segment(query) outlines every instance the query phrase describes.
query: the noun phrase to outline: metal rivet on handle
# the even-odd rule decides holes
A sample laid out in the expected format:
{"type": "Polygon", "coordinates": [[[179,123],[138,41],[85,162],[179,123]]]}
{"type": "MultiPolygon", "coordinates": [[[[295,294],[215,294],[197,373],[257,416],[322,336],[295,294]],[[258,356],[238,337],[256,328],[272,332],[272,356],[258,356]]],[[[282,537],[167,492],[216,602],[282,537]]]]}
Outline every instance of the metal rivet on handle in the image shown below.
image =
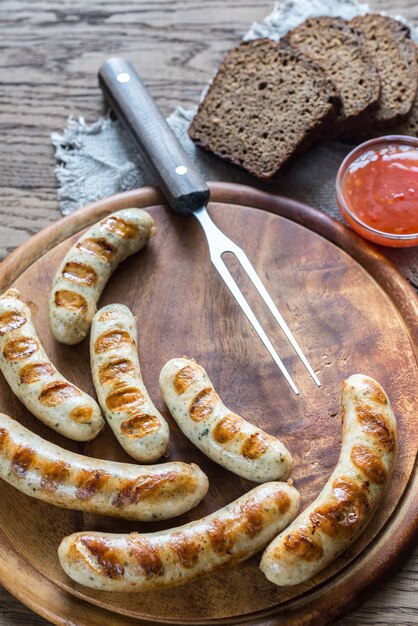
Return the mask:
{"type": "Polygon", "coordinates": [[[179,175],[183,175],[187,173],[187,167],[183,165],[180,165],[176,167],[175,172],[179,175]]]}
{"type": "Polygon", "coordinates": [[[117,80],[121,83],[125,83],[129,81],[130,80],[130,76],[128,73],[124,72],[117,74],[117,80]]]}

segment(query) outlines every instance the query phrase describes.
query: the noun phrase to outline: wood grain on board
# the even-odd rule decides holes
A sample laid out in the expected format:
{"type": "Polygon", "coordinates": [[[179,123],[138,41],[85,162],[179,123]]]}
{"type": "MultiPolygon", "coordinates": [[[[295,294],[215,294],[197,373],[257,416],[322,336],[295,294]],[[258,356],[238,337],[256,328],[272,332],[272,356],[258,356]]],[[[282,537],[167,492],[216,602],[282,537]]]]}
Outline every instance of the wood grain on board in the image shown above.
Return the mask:
{"type": "MultiPolygon", "coordinates": [[[[64,127],[69,114],[83,114],[89,122],[94,121],[103,112],[103,104],[96,80],[96,69],[106,55],[122,54],[134,62],[142,54],[149,60],[141,74],[164,113],[169,113],[176,104],[190,105],[196,103],[202,88],[212,74],[224,51],[239,39],[253,20],[259,20],[271,10],[272,2],[198,0],[147,2],[143,0],[115,2],[50,1],[6,0],[0,5],[0,21],[2,53],[0,57],[0,142],[0,259],[32,235],[59,218],[54,171],[55,162],[49,136],[51,132],[64,127]]],[[[375,595],[340,624],[353,626],[359,624],[413,624],[418,622],[417,580],[418,555],[415,551],[404,567],[375,595]]],[[[3,590],[0,594],[0,625],[46,624],[3,590]]],[[[414,285],[418,287],[418,256],[416,250],[396,251],[391,257],[414,285]]],[[[393,2],[377,0],[370,3],[374,8],[418,19],[418,7],[412,0],[393,2]]]]}
{"type": "MultiPolygon", "coordinates": [[[[139,595],[101,593],[73,584],[61,570],[55,553],[62,537],[80,529],[148,532],[149,524],[130,523],[57,509],[28,498],[3,483],[0,511],[0,545],[7,550],[10,545],[19,564],[21,588],[15,589],[15,570],[0,563],[1,580],[21,599],[44,614],[47,608],[53,622],[65,626],[69,615],[85,601],[77,626],[90,626],[102,611],[111,612],[111,617],[102,616],[102,623],[124,626],[134,617],[152,625],[158,621],[198,624],[210,620],[250,619],[266,625],[278,615],[283,626],[328,624],[345,609],[352,606],[398,564],[416,533],[418,506],[413,502],[418,480],[415,470],[415,416],[418,411],[416,357],[418,349],[418,302],[407,284],[386,260],[350,231],[314,209],[246,187],[214,183],[210,211],[224,232],[239,241],[255,264],[272,297],[292,317],[292,326],[322,382],[321,389],[314,386],[286,340],[276,337],[280,353],[300,386],[301,396],[296,397],[269,358],[238,307],[210,267],[208,247],[196,219],[177,216],[159,204],[163,198],[150,189],[131,192],[102,201],[40,232],[4,261],[0,269],[0,290],[15,285],[32,308],[34,322],[48,354],[71,381],[94,394],[89,369],[88,341],[74,347],[55,343],[49,330],[47,304],[51,282],[57,265],[84,227],[113,210],[130,206],[149,207],[159,232],[146,249],[120,266],[102,296],[102,303],[125,302],[138,318],[143,377],[155,402],[171,423],[170,459],[197,463],[209,477],[210,491],[199,507],[175,520],[174,526],[206,515],[248,491],[252,484],[218,467],[193,447],[170,419],[162,401],[157,382],[161,366],[171,357],[185,353],[204,363],[218,391],[231,408],[282,439],[295,457],[293,477],[302,494],[302,506],[313,500],[338,459],[341,440],[339,405],[341,380],[356,370],[379,378],[391,398],[398,420],[401,445],[395,474],[381,506],[362,537],[332,565],[306,584],[280,590],[269,583],[258,569],[258,557],[186,587],[139,595]],[[59,597],[58,606],[50,596],[50,586],[59,597]],[[386,341],[391,345],[393,359],[387,359],[386,341]],[[41,579],[34,597],[34,578],[41,579]]],[[[40,435],[69,449],[102,459],[129,460],[107,428],[93,441],[83,445],[69,441],[35,420],[0,379],[0,411],[13,416],[40,435]]],[[[246,286],[243,287],[258,317],[264,309],[246,286]]],[[[267,318],[264,328],[273,336],[276,325],[267,318]]],[[[154,530],[173,526],[173,520],[152,525],[154,530]]],[[[7,551],[3,558],[9,564],[7,551]]]]}

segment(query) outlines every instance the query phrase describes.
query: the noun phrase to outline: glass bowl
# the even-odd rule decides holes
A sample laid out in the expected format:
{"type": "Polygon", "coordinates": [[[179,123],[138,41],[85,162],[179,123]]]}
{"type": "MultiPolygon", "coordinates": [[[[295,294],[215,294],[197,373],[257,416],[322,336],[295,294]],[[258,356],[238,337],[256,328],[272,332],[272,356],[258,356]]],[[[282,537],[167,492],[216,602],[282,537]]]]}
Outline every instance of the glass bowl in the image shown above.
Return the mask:
{"type": "MultiPolygon", "coordinates": [[[[418,245],[418,232],[414,233],[403,234],[381,231],[371,226],[360,219],[349,205],[345,196],[345,177],[352,163],[365,153],[376,148],[381,148],[388,145],[393,146],[400,145],[412,146],[418,150],[418,139],[416,138],[404,135],[389,135],[367,141],[359,145],[346,156],[340,167],[337,175],[336,184],[337,201],[340,211],[350,226],[359,234],[363,237],[375,243],[386,246],[395,247],[409,247],[418,245]]],[[[417,223],[418,221],[418,202],[417,204],[417,223]]]]}

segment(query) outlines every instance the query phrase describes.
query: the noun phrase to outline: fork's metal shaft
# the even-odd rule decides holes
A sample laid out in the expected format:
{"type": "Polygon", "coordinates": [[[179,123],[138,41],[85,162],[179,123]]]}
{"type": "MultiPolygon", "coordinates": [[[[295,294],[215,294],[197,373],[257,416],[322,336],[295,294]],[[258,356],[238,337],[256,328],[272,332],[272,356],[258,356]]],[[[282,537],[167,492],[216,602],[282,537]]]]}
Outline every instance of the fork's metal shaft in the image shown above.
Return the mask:
{"type": "Polygon", "coordinates": [[[221,231],[212,220],[205,207],[202,207],[193,213],[199,221],[205,233],[210,251],[211,261],[221,276],[272,357],[294,392],[299,395],[298,389],[272,344],[222,259],[223,254],[229,252],[235,255],[238,260],[267,306],[299,357],[317,385],[320,386],[320,382],[286,323],[263,284],[244,251],[221,231]]]}
{"type": "Polygon", "coordinates": [[[272,314],[305,367],[317,385],[318,386],[322,386],[318,378],[288,326],[283,317],[277,308],[271,297],[252,265],[244,251],[240,248],[240,252],[236,255],[243,268],[246,272],[250,279],[272,314]]]}
{"type": "Polygon", "coordinates": [[[221,257],[217,257],[216,262],[212,259],[214,265],[239,305],[261,340],[294,392],[297,396],[299,392],[297,387],[286,368],[252,310],[225,264],[221,257]]]}

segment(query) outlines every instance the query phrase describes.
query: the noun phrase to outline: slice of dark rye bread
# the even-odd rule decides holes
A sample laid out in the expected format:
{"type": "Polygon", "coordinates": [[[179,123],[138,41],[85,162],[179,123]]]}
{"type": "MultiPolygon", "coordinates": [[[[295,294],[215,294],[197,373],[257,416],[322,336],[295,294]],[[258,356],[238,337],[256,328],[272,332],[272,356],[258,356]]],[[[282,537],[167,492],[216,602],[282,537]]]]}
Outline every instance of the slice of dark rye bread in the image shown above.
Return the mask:
{"type": "MultiPolygon", "coordinates": [[[[418,88],[410,111],[407,118],[402,121],[391,130],[394,134],[400,134],[418,137],[418,88]]],[[[418,45],[415,44],[415,50],[417,61],[418,63],[418,45]]]]}
{"type": "Polygon", "coordinates": [[[417,86],[418,71],[414,44],[409,37],[409,30],[404,24],[390,17],[372,13],[353,18],[349,23],[353,27],[359,29],[365,36],[370,53],[379,71],[381,83],[381,89],[378,107],[368,115],[367,126],[381,127],[390,123],[400,120],[408,115],[415,97],[417,86]]]}
{"type": "Polygon", "coordinates": [[[350,127],[354,121],[358,122],[368,111],[375,107],[379,98],[380,88],[380,80],[378,71],[370,55],[364,36],[356,29],[349,26],[344,19],[332,17],[308,18],[293,30],[286,34],[282,41],[290,44],[322,68],[338,90],[342,103],[336,122],[335,131],[339,132],[350,127]]]}
{"type": "MultiPolygon", "coordinates": [[[[406,135],[414,137],[418,137],[418,91],[417,91],[410,111],[407,117],[400,122],[390,125],[386,125],[384,129],[376,130],[371,130],[362,134],[356,133],[356,140],[364,141],[364,140],[389,134],[394,135],[406,135]]],[[[416,54],[418,63],[418,45],[415,45],[416,54]]],[[[348,137],[349,140],[353,138],[348,137]]]]}
{"type": "Polygon", "coordinates": [[[189,128],[189,135],[198,145],[231,162],[242,167],[259,178],[271,179],[290,157],[306,148],[320,135],[324,125],[335,120],[339,99],[333,85],[319,68],[289,46],[266,39],[242,43],[227,53],[216,75],[189,128]]]}

